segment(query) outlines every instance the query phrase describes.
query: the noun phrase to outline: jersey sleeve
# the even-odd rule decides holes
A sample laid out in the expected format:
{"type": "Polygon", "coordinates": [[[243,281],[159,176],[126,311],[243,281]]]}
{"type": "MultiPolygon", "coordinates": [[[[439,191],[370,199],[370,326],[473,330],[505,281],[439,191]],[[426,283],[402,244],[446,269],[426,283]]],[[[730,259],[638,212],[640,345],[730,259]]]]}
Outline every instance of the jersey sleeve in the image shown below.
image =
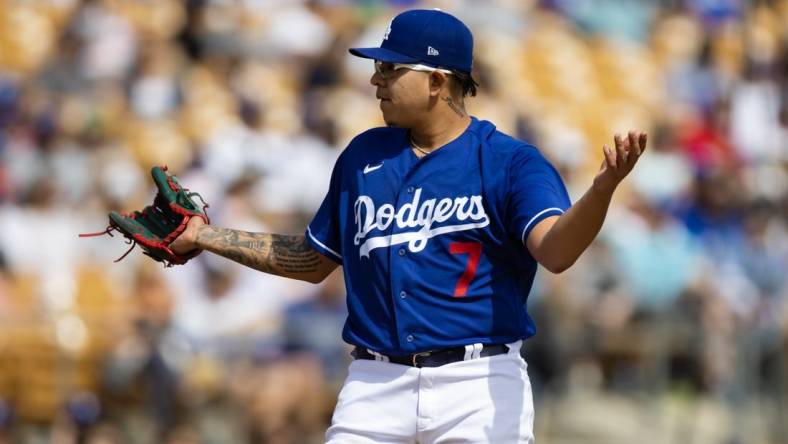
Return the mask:
{"type": "Polygon", "coordinates": [[[307,227],[305,235],[306,239],[315,250],[342,265],[342,255],[339,211],[340,203],[342,168],[342,155],[335,164],[332,174],[328,191],[316,214],[307,227]]]}
{"type": "Polygon", "coordinates": [[[562,214],[572,205],[564,184],[558,172],[542,155],[535,147],[525,146],[516,151],[512,159],[509,170],[510,192],[509,199],[508,226],[510,231],[525,243],[531,230],[542,220],[548,217],[562,214]]]}

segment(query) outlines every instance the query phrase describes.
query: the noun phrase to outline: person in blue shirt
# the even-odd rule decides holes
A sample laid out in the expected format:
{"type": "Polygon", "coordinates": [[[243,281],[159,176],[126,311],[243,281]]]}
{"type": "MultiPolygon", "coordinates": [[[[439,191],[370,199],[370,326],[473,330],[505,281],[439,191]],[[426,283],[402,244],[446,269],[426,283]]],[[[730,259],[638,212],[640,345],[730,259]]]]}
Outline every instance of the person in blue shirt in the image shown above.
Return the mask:
{"type": "Polygon", "coordinates": [[[556,274],[569,268],[594,239],[601,227],[614,190],[646,149],[646,134],[633,132],[614,138],[614,149],[603,147],[605,160],[588,191],[572,206],[560,175],[535,147],[498,131],[493,123],[467,115],[463,99],[476,94],[477,85],[472,77],[473,39],[470,30],[458,19],[440,10],[411,10],[394,17],[379,48],[351,48],[351,54],[374,60],[372,80],[387,127],[371,129],[355,137],[337,159],[325,199],[302,237],[248,232],[203,225],[197,217],[173,246],[178,251],[205,249],[264,272],[318,283],[341,264],[345,279],[348,312],[342,338],[356,348],[325,439],[331,443],[533,442],[534,411],[527,366],[519,353],[522,341],[536,332],[525,306],[538,264],[556,274]]]}

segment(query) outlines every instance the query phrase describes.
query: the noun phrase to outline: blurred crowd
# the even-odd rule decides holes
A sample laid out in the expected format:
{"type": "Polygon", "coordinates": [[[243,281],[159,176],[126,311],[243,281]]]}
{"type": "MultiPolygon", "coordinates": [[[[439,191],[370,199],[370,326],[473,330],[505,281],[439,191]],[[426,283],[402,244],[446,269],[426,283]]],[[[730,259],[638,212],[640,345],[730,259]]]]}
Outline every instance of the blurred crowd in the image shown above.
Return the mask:
{"type": "Polygon", "coordinates": [[[588,188],[614,133],[632,128],[649,132],[649,150],[616,195],[601,236],[572,269],[558,276],[541,271],[528,304],[539,332],[523,347],[537,398],[537,436],[544,442],[631,442],[621,421],[604,430],[604,404],[623,398],[648,418],[632,425],[640,443],[669,431],[674,443],[788,443],[788,13],[787,0],[388,0],[0,0],[0,443],[320,443],[350,358],[340,335],[346,311],[341,272],[318,286],[267,276],[206,253],[186,266],[166,269],[134,251],[120,263],[112,262],[129,248],[117,237],[79,239],[76,234],[102,230],[108,211],[138,209],[153,196],[149,167],[162,164],[207,200],[212,223],[237,229],[301,234],[325,194],[334,159],[355,134],[382,123],[371,84],[372,62],[348,56],[347,47],[379,45],[389,20],[404,8],[439,7],[465,20],[475,35],[475,76],[481,85],[479,96],[466,102],[471,113],[540,148],[561,172],[574,201],[588,188]],[[707,401],[718,414],[703,433],[699,413],[707,401]]]}

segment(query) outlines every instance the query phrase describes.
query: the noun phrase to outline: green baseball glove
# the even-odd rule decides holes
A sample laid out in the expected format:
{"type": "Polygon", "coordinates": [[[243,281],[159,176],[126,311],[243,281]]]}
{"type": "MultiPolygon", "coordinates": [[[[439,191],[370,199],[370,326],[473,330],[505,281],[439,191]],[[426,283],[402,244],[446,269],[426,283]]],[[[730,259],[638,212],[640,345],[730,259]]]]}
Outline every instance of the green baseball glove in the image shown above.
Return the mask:
{"type": "Polygon", "coordinates": [[[182,187],[175,176],[167,174],[167,167],[154,166],[150,171],[158,190],[153,203],[142,210],[129,213],[109,212],[109,225],[105,231],[97,233],[79,234],[80,237],[100,236],[106,234],[112,235],[112,231],[120,231],[132,246],[125,254],[114,262],[121,261],[138,243],[145,254],[157,261],[163,262],[166,267],[184,264],[202,251],[194,250],[185,254],[178,254],[172,251],[169,246],[185,230],[190,218],[199,217],[209,224],[209,220],[205,210],[208,206],[200,195],[182,187]],[[192,197],[199,196],[202,206],[198,205],[192,197]]]}

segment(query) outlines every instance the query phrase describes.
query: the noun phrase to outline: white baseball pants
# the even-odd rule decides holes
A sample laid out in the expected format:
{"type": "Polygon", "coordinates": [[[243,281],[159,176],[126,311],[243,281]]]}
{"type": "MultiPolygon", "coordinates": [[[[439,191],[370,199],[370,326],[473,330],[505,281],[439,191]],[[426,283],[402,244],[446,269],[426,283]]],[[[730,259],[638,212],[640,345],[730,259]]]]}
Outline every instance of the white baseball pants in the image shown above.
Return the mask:
{"type": "Polygon", "coordinates": [[[510,344],[510,353],[457,362],[434,368],[418,368],[370,360],[355,360],[350,364],[348,376],[340,392],[331,425],[326,433],[327,444],[383,443],[424,444],[492,443],[497,444],[534,443],[533,430],[534,411],[531,387],[527,372],[527,365],[519,354],[521,341],[510,344]]]}

